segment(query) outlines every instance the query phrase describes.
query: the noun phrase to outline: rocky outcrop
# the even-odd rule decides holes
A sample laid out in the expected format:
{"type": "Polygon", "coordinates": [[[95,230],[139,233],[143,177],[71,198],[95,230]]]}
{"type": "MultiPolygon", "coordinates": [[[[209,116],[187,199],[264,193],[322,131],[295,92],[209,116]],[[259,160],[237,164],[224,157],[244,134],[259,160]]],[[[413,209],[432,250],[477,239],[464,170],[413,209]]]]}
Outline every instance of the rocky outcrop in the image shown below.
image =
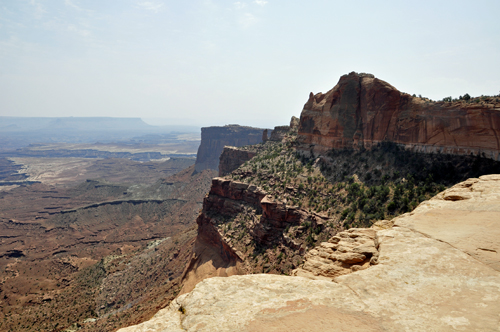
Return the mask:
{"type": "Polygon", "coordinates": [[[306,260],[303,266],[293,271],[293,275],[299,276],[310,277],[316,279],[321,279],[325,278],[330,280],[338,276],[365,269],[372,265],[377,264],[379,255],[378,248],[378,238],[375,230],[364,228],[353,228],[346,231],[340,232],[327,242],[323,242],[317,247],[309,251],[305,257],[306,260]]]}
{"type": "Polygon", "coordinates": [[[256,155],[256,151],[245,149],[240,149],[236,147],[229,146],[225,146],[220,156],[219,169],[219,176],[224,176],[230,173],[235,170],[247,161],[251,159],[256,155]]]}
{"type": "MultiPolygon", "coordinates": [[[[500,220],[500,175],[472,179],[443,192],[434,198],[421,204],[417,209],[390,222],[378,223],[375,229],[356,230],[339,235],[338,245],[347,239],[365,238],[370,247],[378,245],[378,264],[334,278],[334,282],[307,278],[271,275],[253,275],[205,279],[191,292],[181,296],[147,322],[119,331],[264,331],[292,330],[309,331],[497,331],[500,323],[499,311],[500,278],[498,248],[500,242],[498,232],[500,220]]],[[[364,245],[351,246],[351,252],[364,245]]],[[[348,240],[346,244],[355,243],[348,240]]]]}
{"type": "Polygon", "coordinates": [[[218,170],[219,162],[219,158],[223,150],[224,146],[229,146],[240,147],[246,145],[258,144],[262,142],[263,132],[264,129],[248,127],[236,125],[227,125],[222,127],[210,127],[202,128],[201,137],[201,142],[198,151],[195,166],[195,170],[199,172],[205,169],[209,169],[218,170]]]}
{"type": "Polygon", "coordinates": [[[298,136],[299,149],[307,153],[322,154],[331,149],[370,147],[384,141],[395,142],[415,151],[457,154],[482,154],[495,160],[500,160],[500,103],[497,99],[491,103],[469,103],[433,102],[402,93],[389,84],[369,74],[358,74],[353,72],[341,77],[337,85],[326,93],[311,94],[302,111],[298,136]]]}
{"type": "Polygon", "coordinates": [[[276,126],[272,132],[269,139],[271,141],[278,141],[276,142],[282,141],[285,136],[290,130],[290,126],[276,126]]]}
{"type": "Polygon", "coordinates": [[[300,124],[300,119],[294,116],[292,116],[290,123],[290,127],[292,131],[297,131],[300,124]]]}
{"type": "Polygon", "coordinates": [[[197,220],[198,226],[198,233],[192,261],[186,270],[184,292],[190,291],[199,281],[209,277],[251,273],[256,272],[248,261],[249,252],[243,254],[244,248],[252,243],[266,247],[284,246],[302,254],[305,247],[297,238],[293,239],[286,235],[286,230],[293,226],[299,227],[298,232],[302,232],[307,226],[298,226],[305,224],[315,229],[321,230],[331,220],[326,216],[277,202],[260,187],[242,182],[229,180],[220,177],[212,179],[212,186],[209,193],[204,199],[203,208],[197,220]],[[227,230],[227,221],[239,214],[245,215],[246,221],[243,229],[235,229],[243,226],[234,223],[235,230],[227,230]]]}
{"type": "Polygon", "coordinates": [[[300,123],[298,118],[294,116],[292,116],[290,123],[290,125],[286,126],[276,126],[272,132],[269,138],[270,141],[274,141],[279,142],[283,141],[283,140],[287,134],[293,133],[297,133],[298,128],[300,123]]]}
{"type": "MultiPolygon", "coordinates": [[[[295,206],[290,206],[276,201],[271,197],[264,190],[257,186],[241,182],[229,180],[222,178],[214,178],[212,181],[212,186],[208,196],[204,199],[203,209],[197,221],[199,226],[199,236],[203,238],[210,234],[214,233],[213,228],[218,223],[217,218],[229,217],[243,211],[248,207],[253,209],[253,211],[259,218],[250,225],[248,225],[249,231],[257,243],[266,245],[270,245],[283,239],[283,232],[288,226],[301,224],[305,222],[309,223],[311,227],[321,227],[327,223],[330,219],[326,216],[304,210],[295,206]]],[[[226,255],[226,253],[221,252],[221,255],[226,255]]],[[[209,240],[215,243],[219,241],[209,240]]]]}

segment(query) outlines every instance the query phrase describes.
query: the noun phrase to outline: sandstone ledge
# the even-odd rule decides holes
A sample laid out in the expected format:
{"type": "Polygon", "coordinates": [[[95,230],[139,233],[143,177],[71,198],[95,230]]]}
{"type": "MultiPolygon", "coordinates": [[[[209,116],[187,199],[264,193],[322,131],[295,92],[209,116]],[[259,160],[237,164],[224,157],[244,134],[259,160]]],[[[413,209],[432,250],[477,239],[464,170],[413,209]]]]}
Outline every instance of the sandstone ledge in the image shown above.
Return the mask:
{"type": "Polygon", "coordinates": [[[287,330],[302,331],[497,331],[500,326],[500,273],[482,264],[473,258],[443,242],[435,240],[403,227],[395,227],[391,229],[378,231],[381,251],[378,264],[367,269],[336,278],[334,282],[296,277],[269,275],[253,275],[206,279],[198,284],[192,292],[181,296],[149,321],[139,325],[119,330],[123,332],[140,331],[279,331],[287,330]]]}

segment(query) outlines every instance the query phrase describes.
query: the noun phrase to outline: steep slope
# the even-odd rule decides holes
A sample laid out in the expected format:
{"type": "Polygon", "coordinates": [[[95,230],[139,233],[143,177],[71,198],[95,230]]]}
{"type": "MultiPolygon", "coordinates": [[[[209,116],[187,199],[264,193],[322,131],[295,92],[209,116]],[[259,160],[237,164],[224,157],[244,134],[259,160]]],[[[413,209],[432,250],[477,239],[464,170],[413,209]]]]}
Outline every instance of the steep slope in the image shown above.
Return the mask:
{"type": "MultiPolygon", "coordinates": [[[[323,330],[330,328],[367,331],[438,330],[466,329],[488,330],[498,325],[498,305],[487,295],[500,289],[500,274],[465,253],[482,257],[496,253],[495,224],[489,218],[500,220],[496,209],[499,189],[496,177],[482,177],[475,190],[484,194],[485,209],[493,214],[480,214],[485,227],[473,227],[464,218],[460,243],[467,243],[467,248],[454,248],[442,240],[452,227],[448,224],[432,238],[419,232],[442,220],[445,213],[438,212],[440,219],[417,226],[391,227],[399,215],[412,210],[427,199],[459,181],[493,172],[500,172],[498,133],[498,101],[494,98],[484,99],[491,104],[451,103],[435,103],[402,93],[371,75],[352,73],[342,77],[338,85],[326,94],[311,95],[302,112],[298,132],[290,126],[277,127],[268,141],[250,147],[225,149],[221,158],[220,177],[214,179],[198,219],[198,232],[192,259],[183,277],[183,294],[151,321],[128,331],[149,331],[156,326],[173,330],[276,330],[280,329],[323,330]],[[235,276],[233,275],[261,273],[299,275],[323,281],[273,276],[235,276]],[[471,297],[476,306],[462,316],[463,298],[471,297]],[[482,314],[486,317],[485,323],[476,317],[482,314]],[[482,250],[480,243],[489,243],[482,250]],[[491,232],[491,237],[482,236],[491,232]]],[[[466,196],[444,194],[444,201],[459,202],[466,196]]],[[[468,208],[476,211],[475,202],[468,208]]],[[[489,258],[488,265],[497,264],[489,258]]]]}
{"type": "Polygon", "coordinates": [[[389,84],[369,74],[358,74],[353,72],[341,77],[337,85],[325,94],[319,93],[315,95],[311,94],[302,111],[298,136],[299,148],[308,153],[323,154],[332,149],[355,148],[370,148],[378,143],[387,141],[397,143],[414,151],[459,154],[481,154],[498,161],[500,157],[500,98],[489,98],[477,103],[455,102],[433,102],[402,93],[389,84]]]}
{"type": "MultiPolygon", "coordinates": [[[[199,227],[193,258],[184,278],[183,292],[189,291],[200,281],[209,277],[256,273],[290,274],[296,268],[302,265],[306,251],[333,236],[338,232],[354,227],[369,227],[376,221],[397,216],[414,209],[418,204],[451,185],[468,177],[500,171],[500,162],[476,156],[460,156],[414,152],[403,149],[392,143],[383,143],[366,150],[347,149],[329,152],[328,156],[313,159],[295,151],[297,133],[289,128],[280,141],[268,141],[263,144],[241,148],[226,148],[221,158],[224,164],[243,162],[241,166],[226,176],[213,179],[209,194],[204,200],[203,209],[197,220],[199,227]],[[249,153],[254,154],[253,158],[245,161],[249,153]],[[229,160],[232,156],[236,156],[236,160],[229,160]]],[[[347,269],[351,269],[350,262],[344,262],[347,269]]]]}

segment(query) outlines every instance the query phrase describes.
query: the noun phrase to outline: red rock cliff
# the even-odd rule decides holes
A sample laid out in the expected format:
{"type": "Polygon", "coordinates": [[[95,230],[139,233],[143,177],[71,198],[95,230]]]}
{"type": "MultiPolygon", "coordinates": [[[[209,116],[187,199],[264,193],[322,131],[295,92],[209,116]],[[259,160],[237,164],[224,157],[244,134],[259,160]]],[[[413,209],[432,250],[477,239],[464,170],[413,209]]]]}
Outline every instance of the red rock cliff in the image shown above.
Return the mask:
{"type": "Polygon", "coordinates": [[[368,74],[358,74],[353,72],[341,77],[337,85],[326,93],[311,94],[302,111],[298,135],[299,149],[307,152],[312,151],[317,155],[331,149],[369,147],[383,141],[395,142],[417,151],[428,152],[437,152],[457,154],[483,153],[490,158],[500,161],[500,103],[489,104],[483,103],[451,103],[427,101],[399,91],[391,85],[368,74]]]}

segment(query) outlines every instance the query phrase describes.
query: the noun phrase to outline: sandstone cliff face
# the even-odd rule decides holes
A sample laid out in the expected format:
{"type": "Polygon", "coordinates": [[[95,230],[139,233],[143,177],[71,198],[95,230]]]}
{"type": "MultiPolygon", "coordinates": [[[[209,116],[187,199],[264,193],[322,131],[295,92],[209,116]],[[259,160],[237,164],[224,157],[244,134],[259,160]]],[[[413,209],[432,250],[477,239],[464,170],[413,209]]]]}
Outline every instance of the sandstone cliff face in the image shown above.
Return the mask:
{"type": "Polygon", "coordinates": [[[261,143],[264,129],[248,127],[236,125],[227,125],[222,127],[210,127],[202,128],[201,141],[198,151],[195,166],[195,170],[199,172],[205,169],[209,169],[218,170],[219,162],[219,158],[223,150],[224,146],[231,146],[240,147],[245,145],[249,145],[261,143]]]}
{"type": "Polygon", "coordinates": [[[326,93],[311,94],[302,111],[298,136],[299,150],[321,154],[331,149],[370,147],[382,141],[388,141],[398,143],[416,151],[458,154],[482,153],[495,160],[500,160],[500,103],[490,104],[475,104],[432,102],[423,100],[401,92],[389,84],[369,74],[358,74],[354,72],[341,77],[337,85],[326,93]]]}
{"type": "Polygon", "coordinates": [[[243,149],[239,149],[235,147],[229,146],[225,146],[220,156],[219,169],[219,176],[224,176],[230,173],[235,170],[240,166],[247,161],[251,159],[256,155],[255,151],[243,149]]]}
{"type": "Polygon", "coordinates": [[[197,220],[198,226],[198,234],[191,263],[186,269],[184,278],[185,282],[183,292],[189,291],[201,280],[215,276],[227,276],[237,274],[257,273],[256,267],[251,260],[255,251],[256,247],[280,247],[285,256],[300,258],[304,253],[305,246],[299,235],[294,239],[287,236],[285,230],[293,226],[297,226],[305,223],[318,230],[323,228],[331,220],[326,216],[321,215],[275,201],[260,187],[246,183],[219,178],[214,178],[209,194],[205,197],[202,210],[197,220]]]}
{"type": "Polygon", "coordinates": [[[417,209],[393,220],[397,227],[392,227],[392,222],[381,222],[371,229],[350,231],[329,243],[340,244],[344,241],[353,250],[363,245],[354,245],[352,240],[362,237],[370,247],[378,247],[378,264],[347,274],[333,277],[334,282],[327,280],[313,280],[322,274],[310,273],[311,278],[268,275],[232,276],[228,278],[211,278],[199,283],[193,291],[179,297],[147,322],[120,330],[124,332],[141,331],[276,331],[286,330],[315,331],[497,331],[499,327],[500,259],[498,255],[500,243],[500,175],[490,175],[466,181],[421,204],[417,209]]]}

